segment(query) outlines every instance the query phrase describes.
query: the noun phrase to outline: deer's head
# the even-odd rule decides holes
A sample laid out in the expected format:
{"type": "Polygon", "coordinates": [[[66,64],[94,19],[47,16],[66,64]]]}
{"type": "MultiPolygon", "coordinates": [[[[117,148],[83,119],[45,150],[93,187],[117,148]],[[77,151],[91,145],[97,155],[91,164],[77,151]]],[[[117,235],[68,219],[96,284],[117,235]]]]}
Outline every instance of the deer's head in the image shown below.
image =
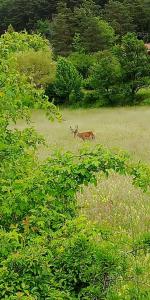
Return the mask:
{"type": "Polygon", "coordinates": [[[77,135],[78,131],[78,124],[75,128],[74,130],[70,125],[70,129],[71,131],[74,135],[74,137],[77,135]]]}

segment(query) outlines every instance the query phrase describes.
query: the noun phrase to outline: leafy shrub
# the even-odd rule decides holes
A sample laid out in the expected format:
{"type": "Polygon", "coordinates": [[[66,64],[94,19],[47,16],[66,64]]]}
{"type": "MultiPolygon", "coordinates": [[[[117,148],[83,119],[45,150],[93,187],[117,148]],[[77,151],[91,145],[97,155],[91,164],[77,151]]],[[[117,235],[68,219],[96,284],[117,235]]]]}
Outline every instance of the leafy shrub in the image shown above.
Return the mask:
{"type": "Polygon", "coordinates": [[[81,81],[82,81],[81,77],[74,66],[68,60],[64,58],[59,58],[57,65],[56,73],[55,88],[56,95],[58,95],[62,101],[67,101],[69,100],[69,96],[73,91],[75,95],[78,95],[80,91],[81,87],[81,81]]]}
{"type": "Polygon", "coordinates": [[[110,52],[106,51],[102,51],[104,52],[100,52],[97,56],[97,61],[95,65],[93,67],[91,73],[91,82],[93,86],[98,92],[100,94],[102,94],[105,99],[107,104],[114,104],[115,100],[115,97],[118,92],[118,82],[120,81],[121,75],[121,68],[119,63],[115,56],[113,56],[110,52]]]}
{"type": "Polygon", "coordinates": [[[69,62],[70,60],[71,62],[82,76],[84,77],[82,78],[87,78],[88,76],[89,71],[94,62],[94,56],[83,53],[82,53],[75,52],[71,54],[68,58],[69,62]]]}
{"type": "Polygon", "coordinates": [[[30,296],[34,299],[50,297],[50,299],[54,299],[58,296],[62,299],[74,299],[77,297],[80,299],[98,297],[103,296],[111,283],[124,269],[125,265],[121,258],[120,254],[115,245],[108,241],[104,241],[98,228],[91,228],[90,224],[83,224],[88,220],[76,219],[69,222],[52,236],[48,235],[37,236],[25,233],[20,236],[20,246],[15,248],[10,247],[9,252],[6,259],[3,258],[0,278],[2,295],[4,297],[19,296],[30,296]],[[24,247],[21,246],[21,239],[24,239],[25,243],[24,247]]]}
{"type": "Polygon", "coordinates": [[[71,106],[77,105],[78,107],[82,106],[83,92],[82,90],[77,91],[79,92],[72,91],[70,95],[69,96],[69,105],[73,105],[71,106]]]}
{"type": "Polygon", "coordinates": [[[69,291],[72,297],[82,299],[93,299],[97,297],[103,297],[107,291],[111,282],[116,280],[116,276],[123,271],[125,266],[119,252],[114,244],[108,240],[103,240],[99,227],[93,226],[84,219],[79,218],[69,222],[57,233],[57,238],[52,241],[52,251],[55,255],[54,264],[53,268],[57,270],[60,268],[61,272],[56,271],[55,275],[56,281],[61,283],[61,288],[65,291],[69,291]]]}
{"type": "Polygon", "coordinates": [[[31,49],[35,51],[44,50],[48,51],[50,47],[49,42],[38,34],[32,34],[34,35],[29,34],[25,31],[20,33],[13,31],[11,32],[7,32],[3,35],[1,36],[0,41],[0,53],[1,57],[9,58],[7,57],[10,56],[11,53],[14,53],[22,51],[22,52],[31,50],[31,49]]]}
{"type": "MultiPolygon", "coordinates": [[[[20,52],[20,57],[24,57],[28,56],[29,51],[33,52],[35,55],[32,56],[32,62],[34,65],[35,59],[39,61],[42,59],[38,57],[40,51],[44,51],[51,54],[49,44],[45,39],[38,35],[30,35],[26,33],[19,33],[14,32],[10,33],[7,33],[0,37],[0,70],[1,76],[0,81],[1,91],[1,100],[0,104],[2,109],[12,117],[20,112],[20,117],[23,117],[23,110],[26,115],[24,108],[37,106],[39,105],[43,107],[44,109],[49,106],[50,110],[48,111],[52,112],[53,108],[56,113],[55,107],[52,104],[48,102],[43,89],[38,90],[33,82],[29,81],[29,73],[27,74],[19,72],[17,65],[17,61],[16,57],[20,52]]],[[[51,68],[50,73],[51,71],[50,78],[54,76],[53,68],[51,68]]],[[[38,75],[42,77],[39,73],[41,72],[38,68],[38,75]]],[[[53,62],[52,65],[54,67],[53,62]]]]}
{"type": "Polygon", "coordinates": [[[94,106],[96,102],[97,100],[98,102],[98,96],[97,92],[93,90],[89,91],[88,90],[86,91],[85,89],[84,94],[83,103],[82,101],[83,105],[83,106],[87,107],[90,106],[94,106]]]}
{"type": "Polygon", "coordinates": [[[34,83],[37,87],[43,86],[44,87],[51,83],[53,80],[54,82],[55,74],[55,70],[56,68],[55,63],[52,59],[52,52],[48,51],[49,52],[43,51],[37,51],[29,50],[31,51],[27,51],[24,53],[17,53],[16,57],[17,63],[17,67],[19,71],[21,74],[25,74],[30,81],[34,83]]]}
{"type": "Polygon", "coordinates": [[[120,64],[121,68],[121,80],[122,84],[121,86],[123,93],[125,96],[128,102],[128,104],[134,104],[136,103],[138,99],[136,96],[137,92],[143,87],[149,85],[150,67],[150,58],[148,54],[147,53],[146,49],[142,40],[138,40],[135,34],[131,33],[127,33],[122,39],[122,40],[121,44],[114,47],[114,53],[116,56],[120,64]]]}

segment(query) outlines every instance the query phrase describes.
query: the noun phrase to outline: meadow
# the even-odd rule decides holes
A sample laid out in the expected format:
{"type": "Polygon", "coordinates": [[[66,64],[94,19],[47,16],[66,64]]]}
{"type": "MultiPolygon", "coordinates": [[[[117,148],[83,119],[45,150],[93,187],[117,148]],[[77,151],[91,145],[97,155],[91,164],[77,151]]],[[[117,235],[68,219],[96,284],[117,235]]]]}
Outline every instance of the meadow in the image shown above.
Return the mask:
{"type": "MultiPolygon", "coordinates": [[[[149,124],[150,116],[150,107],[127,107],[125,108],[79,109],[75,110],[65,109],[61,111],[64,121],[60,123],[56,121],[50,122],[45,115],[43,111],[32,111],[31,124],[37,131],[45,137],[48,147],[39,147],[39,155],[42,160],[48,157],[54,150],[69,151],[76,153],[82,147],[86,145],[93,147],[97,144],[101,144],[106,147],[113,148],[117,150],[121,149],[126,151],[130,154],[132,159],[150,163],[150,128],[149,124]],[[74,128],[77,124],[80,131],[92,130],[96,135],[95,140],[83,142],[79,137],[74,138],[70,130],[70,125],[74,128]]],[[[133,230],[137,233],[148,229],[150,210],[148,195],[144,194],[141,190],[132,186],[130,178],[128,178],[113,174],[106,180],[106,178],[101,178],[101,174],[99,174],[98,187],[90,185],[82,190],[78,195],[79,204],[81,209],[81,213],[85,214],[91,219],[107,225],[107,226],[121,228],[131,235],[133,230]]],[[[24,121],[18,121],[15,127],[23,130],[27,125],[24,121]]]]}
{"type": "MultiPolygon", "coordinates": [[[[38,132],[44,136],[50,148],[39,149],[40,158],[44,158],[47,156],[53,151],[58,149],[75,152],[86,144],[90,145],[101,144],[105,146],[105,147],[118,148],[128,151],[134,159],[150,162],[150,142],[149,138],[150,134],[150,128],[149,124],[150,118],[150,109],[147,105],[143,107],[107,108],[97,109],[96,108],[90,109],[76,109],[78,110],[64,109],[61,112],[64,120],[60,123],[56,121],[50,122],[45,115],[43,111],[32,111],[31,120],[31,125],[38,132]],[[85,131],[92,130],[96,135],[96,139],[93,141],[84,142],[78,138],[74,139],[69,126],[75,127],[77,124],[79,127],[79,131],[85,131]]],[[[19,129],[24,129],[27,125],[23,120],[17,122],[15,127],[19,129]]]]}

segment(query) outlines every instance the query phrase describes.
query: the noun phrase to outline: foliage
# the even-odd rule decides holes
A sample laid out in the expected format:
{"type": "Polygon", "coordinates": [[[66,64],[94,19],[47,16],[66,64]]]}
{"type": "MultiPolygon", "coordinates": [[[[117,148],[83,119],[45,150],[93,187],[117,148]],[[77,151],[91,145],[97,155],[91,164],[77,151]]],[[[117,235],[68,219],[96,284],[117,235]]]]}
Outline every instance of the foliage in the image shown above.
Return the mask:
{"type": "Polygon", "coordinates": [[[52,25],[52,44],[54,45],[55,53],[63,56],[67,56],[71,51],[72,35],[72,30],[74,30],[72,24],[72,19],[73,15],[71,11],[66,5],[67,4],[63,2],[59,2],[57,8],[57,14],[53,20],[52,25]]]}
{"type": "Polygon", "coordinates": [[[115,56],[111,54],[111,53],[107,51],[104,51],[97,54],[97,62],[93,67],[91,73],[91,81],[94,88],[99,91],[99,94],[102,94],[106,100],[106,104],[113,105],[115,102],[115,95],[117,91],[118,93],[118,88],[117,84],[120,80],[121,76],[121,68],[119,63],[115,56]]]}
{"type": "Polygon", "coordinates": [[[0,2],[0,8],[1,29],[1,33],[5,33],[4,32],[10,24],[12,24],[16,31],[24,30],[25,28],[31,32],[35,27],[36,21],[50,18],[55,11],[56,13],[56,4],[57,4],[55,0],[51,0],[51,1],[47,0],[43,1],[39,0],[29,0],[28,2],[25,0],[5,0],[0,2]]]}
{"type": "Polygon", "coordinates": [[[20,74],[17,69],[16,60],[14,57],[18,52],[22,51],[22,53],[28,51],[32,49],[35,51],[43,50],[48,51],[49,45],[47,41],[42,39],[39,35],[30,35],[26,33],[19,33],[13,32],[11,33],[7,33],[0,38],[0,52],[1,56],[0,73],[0,83],[1,99],[0,103],[1,113],[5,115],[7,121],[6,123],[8,124],[9,117],[16,121],[16,118],[22,117],[26,114],[28,106],[35,107],[40,107],[49,110],[50,116],[53,117],[57,112],[56,108],[50,103],[48,101],[42,89],[36,89],[33,83],[28,82],[28,77],[24,74],[20,74]]]}
{"type": "Polygon", "coordinates": [[[58,153],[51,157],[41,165],[31,151],[40,141],[34,131],[14,132],[7,129],[4,140],[6,146],[3,150],[2,171],[3,180],[1,185],[2,205],[1,209],[2,223],[1,238],[6,242],[2,244],[2,264],[0,280],[2,297],[15,299],[19,296],[34,299],[49,297],[51,299],[73,299],[77,297],[80,299],[98,297],[105,297],[109,289],[124,272],[127,267],[126,259],[122,257],[122,253],[116,242],[112,242],[111,236],[102,231],[100,227],[94,227],[84,219],[72,219],[76,214],[76,192],[82,184],[96,183],[96,172],[103,171],[107,176],[112,169],[122,174],[133,174],[133,182],[146,189],[150,184],[149,176],[145,182],[143,175],[147,176],[145,167],[128,164],[128,158],[124,153],[116,154],[100,147],[94,150],[82,150],[78,157],[68,153],[63,155],[58,153]]]}
{"type": "Polygon", "coordinates": [[[94,62],[94,57],[91,55],[90,55],[83,53],[82,53],[75,52],[71,54],[68,58],[69,62],[70,60],[71,62],[82,76],[84,77],[82,78],[87,78],[88,76],[89,71],[94,62]]]}
{"type": "Polygon", "coordinates": [[[97,17],[97,11],[93,1],[84,1],[80,8],[76,8],[74,12],[74,17],[76,21],[76,24],[79,24],[76,29],[76,32],[80,34],[80,38],[82,47],[85,49],[86,53],[93,53],[97,51],[105,49],[109,47],[113,44],[115,38],[114,33],[114,32],[111,26],[109,26],[107,22],[103,20],[102,21],[98,15],[97,17]]]}
{"type": "Polygon", "coordinates": [[[76,54],[76,52],[81,54],[84,53],[85,53],[85,49],[82,43],[80,33],[76,33],[75,31],[75,34],[73,38],[72,44],[73,52],[74,50],[76,54]]]}
{"type": "Polygon", "coordinates": [[[62,101],[66,100],[66,102],[69,98],[69,95],[73,92],[77,95],[79,94],[81,86],[81,77],[76,69],[71,62],[64,58],[59,58],[58,62],[57,63],[56,75],[55,86],[56,95],[58,95],[62,100],[62,101]]]}
{"type": "MultiPolygon", "coordinates": [[[[150,5],[150,0],[133,0],[132,2],[128,0],[121,1],[93,0],[67,0],[65,1],[61,1],[66,7],[68,9],[75,15],[76,9],[81,9],[85,16],[89,16],[88,12],[93,16],[99,16],[108,21],[116,31],[118,33],[122,35],[130,31],[132,32],[136,31],[137,35],[148,42],[150,37],[150,27],[149,23],[150,5]]],[[[48,38],[51,40],[53,33],[51,23],[54,18],[62,22],[62,27],[68,29],[70,28],[73,33],[78,33],[77,27],[79,29],[80,25],[73,23],[69,16],[68,19],[57,10],[60,1],[48,0],[43,1],[39,0],[29,0],[28,3],[24,0],[1,0],[0,7],[0,18],[1,22],[0,31],[1,34],[5,32],[10,24],[18,31],[26,29],[29,33],[37,29],[48,38]],[[57,19],[57,15],[59,15],[58,19],[57,19]]],[[[60,34],[61,32],[65,35],[65,31],[60,29],[60,34]]],[[[62,42],[63,42],[61,34],[59,36],[62,42]]],[[[59,31],[59,27],[57,27],[55,31],[59,31]]],[[[82,23],[87,21],[82,19],[82,23]]],[[[68,45],[66,45],[66,50],[68,50],[68,45]]],[[[56,51],[58,46],[56,42],[56,51]]],[[[74,34],[70,36],[73,38],[74,34]]]]}
{"type": "Polygon", "coordinates": [[[70,54],[74,50],[78,52],[82,52],[91,53],[95,52],[99,50],[105,49],[113,44],[115,39],[114,31],[110,25],[105,21],[101,19],[98,15],[98,10],[96,4],[91,0],[84,0],[80,6],[75,8],[73,12],[68,8],[64,2],[59,3],[58,8],[58,13],[54,18],[52,22],[53,33],[52,36],[52,42],[54,46],[56,53],[60,55],[66,56],[70,54]]]}
{"type": "Polygon", "coordinates": [[[124,1],[125,2],[115,1],[109,1],[107,5],[106,3],[104,10],[103,11],[103,17],[106,18],[104,19],[110,23],[110,24],[114,29],[116,33],[122,36],[128,32],[133,32],[135,26],[134,26],[132,14],[129,5],[124,1]]]}
{"type": "Polygon", "coordinates": [[[36,31],[44,36],[49,40],[53,39],[52,38],[52,23],[47,19],[43,20],[38,20],[36,24],[36,31]]]}
{"type": "Polygon", "coordinates": [[[91,229],[90,224],[85,225],[86,219],[75,219],[74,221],[68,222],[56,233],[52,235],[48,234],[42,235],[32,234],[27,231],[19,234],[14,230],[11,234],[1,230],[1,237],[5,239],[6,243],[3,247],[2,265],[0,278],[2,299],[12,297],[15,299],[18,297],[33,297],[32,299],[44,298],[57,299],[76,299],[77,296],[80,299],[92,299],[95,297],[104,296],[112,280],[115,280],[118,275],[124,270],[125,265],[121,258],[120,254],[115,245],[111,241],[107,241],[103,238],[99,229],[95,227],[91,229]],[[9,241],[9,251],[7,250],[9,241]]]}
{"type": "Polygon", "coordinates": [[[123,37],[121,45],[117,45],[114,50],[114,52],[116,55],[120,63],[122,71],[122,87],[124,94],[127,98],[129,102],[129,103],[133,103],[136,101],[135,96],[139,89],[149,84],[149,77],[150,73],[149,71],[150,59],[145,48],[143,41],[138,40],[134,34],[129,33],[123,37]]]}
{"type": "MultiPolygon", "coordinates": [[[[40,299],[62,300],[89,299],[115,299],[139,298],[138,294],[139,290],[134,284],[133,276],[137,275],[138,268],[128,270],[128,254],[122,252],[119,241],[115,240],[115,233],[91,223],[87,219],[77,218],[78,212],[76,193],[81,190],[83,185],[97,184],[96,174],[100,172],[107,177],[113,171],[122,175],[131,176],[133,184],[145,191],[150,189],[150,167],[144,164],[132,162],[126,153],[112,151],[99,146],[93,149],[83,148],[77,156],[69,152],[65,153],[54,153],[45,162],[40,162],[37,156],[38,144],[44,144],[44,139],[37,134],[31,127],[22,131],[11,129],[10,125],[18,119],[25,117],[29,121],[28,107],[32,106],[45,109],[50,118],[60,118],[60,114],[54,105],[49,102],[42,89],[38,89],[33,82],[29,82],[29,74],[22,73],[17,70],[17,59],[13,59],[22,55],[26,57],[31,50],[38,57],[39,51],[49,51],[49,43],[38,35],[30,35],[26,33],[16,33],[10,27],[9,32],[0,38],[0,110],[1,182],[0,186],[1,198],[1,228],[0,232],[1,246],[1,252],[0,293],[1,299],[29,299],[33,300],[40,299]],[[127,274],[131,274],[130,283],[124,290],[124,284],[127,280],[127,274]],[[121,287],[117,287],[121,280],[121,287]]],[[[55,88],[56,93],[61,97],[68,100],[70,95],[78,96],[81,88],[81,77],[75,67],[67,59],[59,58],[57,66],[55,88]]],[[[119,74],[120,66],[113,55],[103,52],[96,64],[102,64],[103,60],[107,62],[107,68],[110,72],[113,79],[119,74]]],[[[149,236],[145,235],[140,240],[133,243],[130,254],[132,262],[138,246],[142,246],[147,253],[149,246],[149,236]]],[[[139,294],[141,298],[149,294],[146,289],[139,294]]],[[[140,53],[144,53],[143,46],[140,42],[140,53]]],[[[138,50],[139,43],[134,40],[138,50]]],[[[119,60],[123,69],[124,64],[119,60]]],[[[116,56],[119,55],[116,49],[116,56]]]]}
{"type": "Polygon", "coordinates": [[[89,91],[84,91],[83,106],[85,107],[92,106],[90,107],[94,106],[94,105],[96,102],[98,98],[98,94],[94,91],[93,90],[89,91]]]}
{"type": "Polygon", "coordinates": [[[111,26],[109,26],[107,22],[99,19],[100,18],[94,18],[91,20],[92,21],[87,23],[86,28],[85,27],[82,36],[84,46],[87,52],[88,53],[92,53],[109,48],[114,42],[115,37],[114,36],[114,32],[111,26]]]}
{"type": "Polygon", "coordinates": [[[35,51],[31,50],[29,51],[24,53],[20,52],[15,56],[17,64],[17,68],[21,74],[25,74],[26,77],[38,87],[42,86],[44,87],[54,81],[55,75],[55,71],[56,67],[55,63],[52,58],[52,52],[48,51],[35,51]]]}
{"type": "Polygon", "coordinates": [[[136,30],[138,36],[146,41],[149,41],[150,39],[150,26],[149,22],[150,6],[150,0],[135,0],[131,2],[128,0],[125,1],[129,7],[135,26],[136,30]]]}
{"type": "Polygon", "coordinates": [[[22,52],[32,50],[37,51],[41,50],[45,51],[49,51],[50,48],[49,43],[46,39],[42,38],[40,35],[36,34],[29,34],[25,31],[20,33],[14,31],[12,32],[7,32],[3,35],[0,38],[0,56],[6,59],[12,54],[16,52],[22,52]]]}

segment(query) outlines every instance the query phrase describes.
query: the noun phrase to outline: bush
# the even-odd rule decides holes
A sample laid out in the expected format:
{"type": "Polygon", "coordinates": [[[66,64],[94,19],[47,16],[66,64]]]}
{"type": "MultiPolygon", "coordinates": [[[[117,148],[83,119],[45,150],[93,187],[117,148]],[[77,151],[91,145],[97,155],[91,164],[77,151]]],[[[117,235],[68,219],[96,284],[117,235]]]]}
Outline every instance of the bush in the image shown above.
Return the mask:
{"type": "Polygon", "coordinates": [[[111,284],[125,269],[125,263],[122,259],[116,245],[109,241],[109,237],[107,240],[103,239],[100,228],[91,224],[85,219],[79,218],[69,222],[58,232],[57,239],[54,239],[52,243],[52,252],[55,253],[55,258],[53,268],[56,270],[55,277],[56,282],[62,283],[61,288],[65,291],[69,291],[71,297],[81,299],[89,299],[102,298],[107,292],[107,290],[111,284]],[[56,271],[61,269],[61,272],[56,271]]]}
{"type": "Polygon", "coordinates": [[[128,104],[135,104],[140,99],[136,97],[138,92],[142,87],[147,86],[149,85],[150,67],[150,57],[147,53],[147,51],[142,40],[138,40],[135,34],[131,33],[127,33],[122,39],[122,40],[121,44],[114,47],[114,53],[118,60],[120,64],[121,68],[121,86],[123,93],[128,101],[128,104]]]}
{"type": "Polygon", "coordinates": [[[91,71],[91,83],[93,87],[98,93],[98,94],[103,96],[106,102],[106,104],[111,105],[116,104],[116,98],[115,98],[119,90],[119,83],[121,76],[121,68],[119,63],[116,57],[109,52],[108,51],[99,52],[99,53],[97,57],[97,60],[91,71]]]}
{"type": "Polygon", "coordinates": [[[20,33],[12,31],[13,32],[6,32],[5,34],[1,36],[0,41],[0,53],[1,57],[5,57],[6,60],[10,54],[12,54],[18,52],[23,52],[31,50],[38,51],[40,50],[45,51],[49,51],[50,49],[49,41],[43,38],[38,34],[29,34],[25,31],[20,33]]]}
{"type": "Polygon", "coordinates": [[[89,91],[84,90],[83,106],[87,107],[90,106],[94,106],[96,102],[98,99],[98,93],[97,95],[96,91],[93,90],[89,91]]]}
{"type": "Polygon", "coordinates": [[[17,67],[19,71],[21,74],[25,74],[27,76],[28,80],[35,84],[37,87],[41,87],[39,86],[45,87],[53,81],[54,81],[55,75],[56,64],[55,63],[52,59],[52,52],[48,51],[37,51],[32,50],[22,53],[18,53],[16,56],[17,63],[17,67]]]}
{"type": "Polygon", "coordinates": [[[60,97],[60,99],[62,99],[64,103],[69,101],[69,96],[72,92],[78,97],[81,87],[82,79],[75,67],[66,59],[64,58],[59,58],[57,65],[56,73],[55,88],[56,95],[60,97]]]}
{"type": "Polygon", "coordinates": [[[94,56],[83,53],[81,53],[75,52],[71,54],[68,58],[68,59],[75,67],[78,71],[83,77],[83,78],[87,78],[89,73],[89,71],[94,62],[94,56]]]}

